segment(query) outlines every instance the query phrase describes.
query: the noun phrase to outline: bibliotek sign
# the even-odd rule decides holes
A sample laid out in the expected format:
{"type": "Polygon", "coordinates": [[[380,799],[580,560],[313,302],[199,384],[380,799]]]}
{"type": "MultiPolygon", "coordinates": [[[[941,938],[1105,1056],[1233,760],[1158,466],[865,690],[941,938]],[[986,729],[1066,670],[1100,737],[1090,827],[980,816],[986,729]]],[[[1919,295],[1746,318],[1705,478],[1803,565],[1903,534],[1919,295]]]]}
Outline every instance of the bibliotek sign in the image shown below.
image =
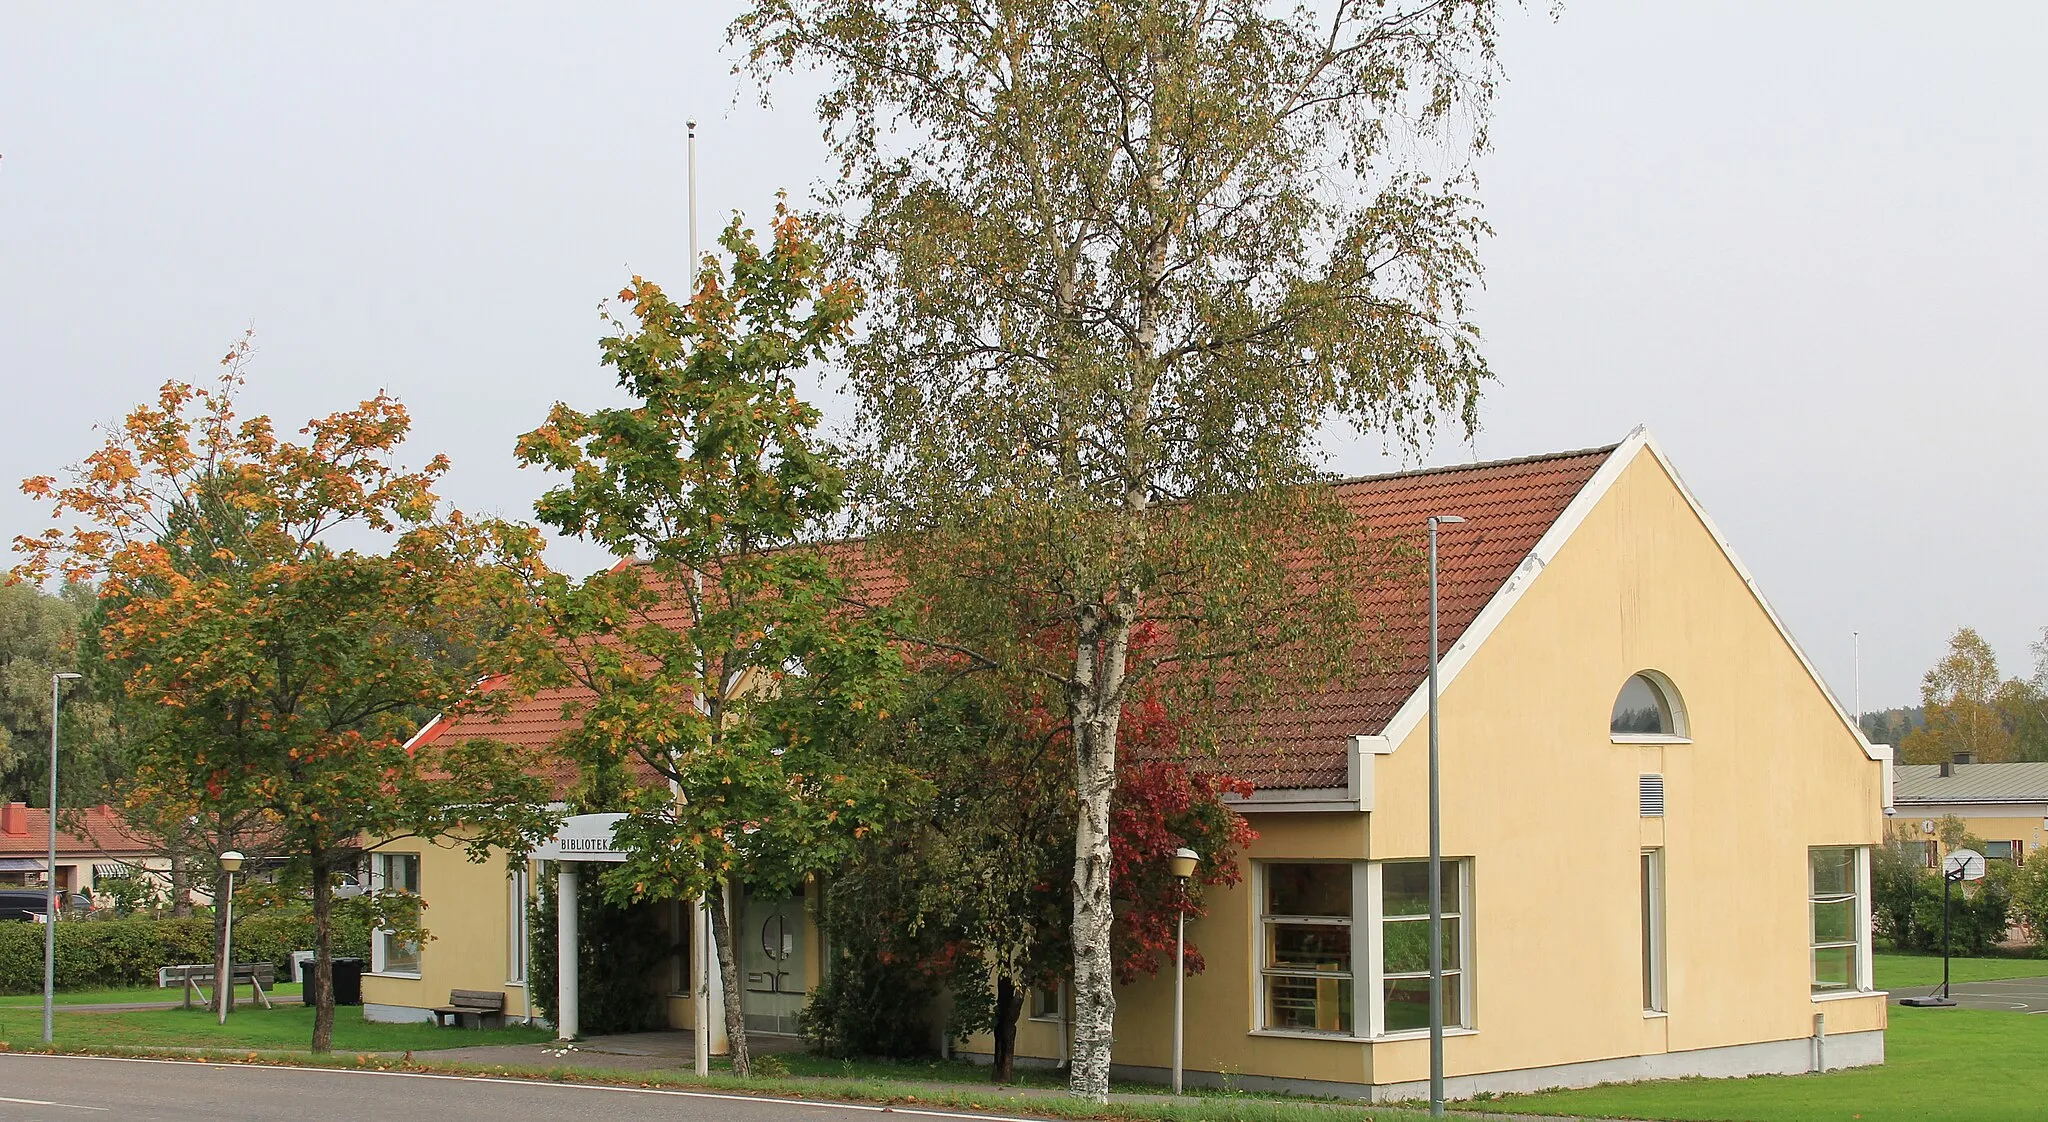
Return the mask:
{"type": "Polygon", "coordinates": [[[626,816],[622,813],[595,813],[569,817],[563,823],[555,837],[536,847],[531,856],[536,860],[561,861],[622,862],[626,857],[613,840],[613,828],[626,816]]]}

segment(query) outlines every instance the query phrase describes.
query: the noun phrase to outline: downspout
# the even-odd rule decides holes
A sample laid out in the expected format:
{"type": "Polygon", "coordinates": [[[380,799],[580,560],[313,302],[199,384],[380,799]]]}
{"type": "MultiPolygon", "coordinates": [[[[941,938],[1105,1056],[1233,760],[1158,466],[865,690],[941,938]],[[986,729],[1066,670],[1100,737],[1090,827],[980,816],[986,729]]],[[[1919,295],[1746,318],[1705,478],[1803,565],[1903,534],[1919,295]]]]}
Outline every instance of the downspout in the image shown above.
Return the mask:
{"type": "Polygon", "coordinates": [[[1825,1013],[1817,1012],[1813,1018],[1813,1034],[1812,1038],[1814,1061],[1813,1072],[1823,1073],[1827,1070],[1826,1055],[1826,1034],[1825,1013]]]}

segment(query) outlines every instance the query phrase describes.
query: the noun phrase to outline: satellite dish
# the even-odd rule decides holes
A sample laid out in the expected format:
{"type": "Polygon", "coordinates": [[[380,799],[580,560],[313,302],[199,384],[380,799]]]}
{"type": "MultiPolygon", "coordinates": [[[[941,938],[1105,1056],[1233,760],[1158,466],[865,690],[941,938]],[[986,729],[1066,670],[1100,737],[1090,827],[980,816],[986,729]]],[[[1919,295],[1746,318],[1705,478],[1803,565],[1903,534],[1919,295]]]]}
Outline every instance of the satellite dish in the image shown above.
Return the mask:
{"type": "Polygon", "coordinates": [[[1966,881],[1977,881],[1985,876],[1986,869],[1985,858],[1977,852],[1966,849],[1957,849],[1949,852],[1943,859],[1942,867],[1944,875],[1966,881]]]}

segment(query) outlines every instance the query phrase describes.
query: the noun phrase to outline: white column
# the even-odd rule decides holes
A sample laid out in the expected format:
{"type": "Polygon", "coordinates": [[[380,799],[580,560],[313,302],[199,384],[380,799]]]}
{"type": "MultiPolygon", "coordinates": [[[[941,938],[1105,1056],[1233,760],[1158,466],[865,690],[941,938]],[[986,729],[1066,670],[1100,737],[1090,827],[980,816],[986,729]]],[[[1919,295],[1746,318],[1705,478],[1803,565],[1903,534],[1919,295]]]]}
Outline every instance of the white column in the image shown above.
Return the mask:
{"type": "Polygon", "coordinates": [[[574,1040],[579,1031],[578,986],[578,965],[580,938],[578,927],[578,875],[576,863],[559,860],[558,867],[557,965],[558,987],[556,1018],[558,1040],[574,1040]]]}
{"type": "Polygon", "coordinates": [[[711,1037],[708,1026],[711,1019],[708,915],[701,897],[689,905],[691,920],[691,965],[693,1060],[696,1073],[700,1075],[708,1074],[708,1063],[711,1052],[711,1037]]]}

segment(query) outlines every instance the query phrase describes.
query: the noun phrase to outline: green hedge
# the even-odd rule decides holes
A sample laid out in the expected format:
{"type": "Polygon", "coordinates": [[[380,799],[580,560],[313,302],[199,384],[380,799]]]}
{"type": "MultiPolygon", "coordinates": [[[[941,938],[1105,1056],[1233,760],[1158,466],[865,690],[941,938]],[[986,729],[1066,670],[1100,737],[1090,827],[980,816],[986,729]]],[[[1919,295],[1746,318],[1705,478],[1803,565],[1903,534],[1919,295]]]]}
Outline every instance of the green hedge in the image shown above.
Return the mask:
{"type": "MultiPolygon", "coordinates": [[[[61,922],[56,929],[56,984],[59,989],[108,988],[154,984],[159,966],[213,962],[213,921],[209,916],[177,919],[141,918],[61,922]]],[[[312,916],[301,909],[236,916],[234,958],[241,963],[270,961],[279,967],[281,981],[289,969],[291,952],[313,947],[312,916]]],[[[39,923],[0,923],[0,995],[41,991],[43,928],[39,923]]],[[[364,918],[338,910],[332,921],[335,956],[368,957],[368,928],[364,918]]]]}

